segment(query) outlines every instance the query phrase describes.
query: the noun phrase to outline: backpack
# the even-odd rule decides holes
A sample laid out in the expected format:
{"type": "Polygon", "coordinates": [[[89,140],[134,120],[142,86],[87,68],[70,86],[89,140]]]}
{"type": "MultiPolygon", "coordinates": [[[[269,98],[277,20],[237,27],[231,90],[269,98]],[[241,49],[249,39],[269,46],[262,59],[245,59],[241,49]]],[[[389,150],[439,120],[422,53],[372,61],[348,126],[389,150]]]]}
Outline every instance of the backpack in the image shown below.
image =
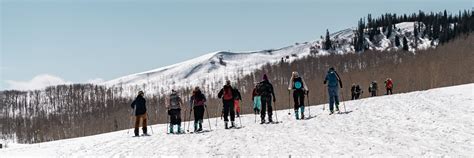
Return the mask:
{"type": "Polygon", "coordinates": [[[233,92],[233,88],[229,86],[228,87],[226,86],[225,85],[224,90],[223,99],[226,100],[230,100],[234,99],[233,92]]]}
{"type": "Polygon", "coordinates": [[[174,94],[173,94],[171,95],[170,96],[170,108],[173,109],[178,109],[180,108],[179,104],[180,100],[180,97],[178,95],[174,94]]]}
{"type": "Polygon", "coordinates": [[[328,85],[330,87],[337,87],[338,83],[338,78],[335,71],[329,71],[327,75],[328,85]]]}
{"type": "Polygon", "coordinates": [[[261,95],[259,96],[267,96],[271,95],[272,91],[272,87],[270,83],[263,81],[257,84],[257,93],[261,95]]]}
{"type": "Polygon", "coordinates": [[[302,83],[302,78],[300,77],[296,78],[295,77],[293,84],[293,89],[300,90],[304,88],[303,81],[302,83]]]}

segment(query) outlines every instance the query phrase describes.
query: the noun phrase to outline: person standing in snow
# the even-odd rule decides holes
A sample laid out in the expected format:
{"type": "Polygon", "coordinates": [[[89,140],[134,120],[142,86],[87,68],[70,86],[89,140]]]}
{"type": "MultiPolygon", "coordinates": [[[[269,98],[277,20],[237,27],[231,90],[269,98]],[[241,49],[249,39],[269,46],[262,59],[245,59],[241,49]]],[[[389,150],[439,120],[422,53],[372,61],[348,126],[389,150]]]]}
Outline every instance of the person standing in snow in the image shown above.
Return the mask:
{"type": "Polygon", "coordinates": [[[240,107],[240,103],[242,100],[241,94],[240,93],[238,89],[236,87],[235,89],[234,87],[233,92],[235,92],[235,95],[234,106],[237,117],[240,117],[240,111],[241,111],[240,107]]]}
{"type": "Polygon", "coordinates": [[[386,91],[386,95],[390,95],[394,93],[392,91],[393,87],[393,82],[391,78],[387,78],[385,82],[386,91]]]}
{"type": "Polygon", "coordinates": [[[334,112],[334,103],[336,107],[336,111],[339,111],[339,100],[338,96],[339,86],[341,89],[343,88],[341,79],[340,77],[333,67],[331,67],[328,71],[324,81],[324,84],[328,83],[327,84],[329,96],[329,102],[330,114],[333,114],[334,112]]]}
{"type": "Polygon", "coordinates": [[[172,90],[172,92],[169,97],[169,103],[167,104],[168,114],[170,117],[170,121],[169,133],[174,133],[173,127],[175,126],[173,125],[177,125],[177,133],[182,133],[181,128],[181,110],[183,105],[184,105],[182,100],[175,90],[172,90]]]}
{"type": "Polygon", "coordinates": [[[370,85],[369,86],[368,90],[372,97],[377,96],[377,94],[378,88],[377,83],[376,81],[372,81],[370,85]]]}
{"type": "Polygon", "coordinates": [[[288,89],[289,91],[293,90],[294,108],[295,113],[295,117],[297,120],[300,119],[298,112],[300,112],[301,118],[302,119],[304,119],[304,111],[305,107],[304,106],[304,102],[305,94],[309,91],[306,84],[303,79],[303,78],[299,76],[298,72],[294,71],[292,74],[289,84],[288,89]]]}
{"type": "Polygon", "coordinates": [[[254,113],[257,114],[255,115],[260,114],[261,104],[261,97],[259,93],[258,95],[257,88],[257,84],[256,84],[253,90],[252,95],[253,107],[254,113]]]}
{"type": "Polygon", "coordinates": [[[205,108],[206,97],[205,96],[201,91],[199,87],[195,87],[194,91],[192,93],[194,94],[191,96],[191,100],[190,100],[192,104],[194,112],[194,130],[195,132],[200,131],[202,131],[202,125],[204,116],[205,108]]]}
{"type": "Polygon", "coordinates": [[[270,83],[266,74],[264,74],[263,77],[263,81],[262,81],[258,84],[257,85],[257,93],[260,94],[261,100],[261,113],[260,111],[261,119],[261,124],[265,123],[265,114],[268,113],[268,119],[271,124],[273,122],[272,117],[273,111],[272,105],[272,101],[275,102],[276,100],[274,92],[273,85],[270,83]]]}
{"type": "Polygon", "coordinates": [[[222,98],[223,104],[223,109],[225,125],[225,129],[229,129],[228,123],[229,121],[229,114],[230,116],[231,125],[230,128],[234,128],[235,126],[234,122],[235,118],[234,104],[235,96],[235,92],[233,92],[234,90],[231,85],[230,80],[227,80],[226,83],[223,88],[219,91],[218,96],[218,98],[222,98]]]}
{"type": "Polygon", "coordinates": [[[351,100],[355,100],[359,99],[360,95],[362,92],[360,87],[357,83],[357,86],[356,84],[352,84],[351,91],[351,100]]]}
{"type": "Polygon", "coordinates": [[[139,136],[139,128],[140,122],[142,125],[143,135],[148,135],[147,132],[147,116],[146,101],[144,97],[144,92],[139,90],[138,95],[131,105],[131,108],[134,109],[135,121],[135,126],[134,132],[135,136],[139,136]]]}

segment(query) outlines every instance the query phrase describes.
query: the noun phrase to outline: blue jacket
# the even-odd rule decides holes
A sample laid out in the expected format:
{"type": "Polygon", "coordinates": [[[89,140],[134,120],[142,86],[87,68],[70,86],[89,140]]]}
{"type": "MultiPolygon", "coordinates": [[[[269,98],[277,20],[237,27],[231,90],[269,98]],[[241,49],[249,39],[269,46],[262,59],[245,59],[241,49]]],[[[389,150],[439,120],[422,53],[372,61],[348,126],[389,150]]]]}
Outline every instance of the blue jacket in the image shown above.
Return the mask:
{"type": "Polygon", "coordinates": [[[324,84],[328,83],[328,87],[337,87],[339,85],[342,89],[342,82],[337,72],[335,71],[328,71],[328,72],[325,78],[324,84]]]}

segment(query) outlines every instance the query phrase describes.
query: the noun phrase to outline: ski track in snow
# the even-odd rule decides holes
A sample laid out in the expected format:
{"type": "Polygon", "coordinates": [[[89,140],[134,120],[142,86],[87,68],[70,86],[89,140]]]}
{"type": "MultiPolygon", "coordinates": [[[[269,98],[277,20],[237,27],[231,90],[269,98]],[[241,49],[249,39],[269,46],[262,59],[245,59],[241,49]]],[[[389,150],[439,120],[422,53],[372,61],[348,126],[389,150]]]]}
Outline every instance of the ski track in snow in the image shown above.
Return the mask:
{"type": "MultiPolygon", "coordinates": [[[[127,130],[120,131],[92,136],[27,145],[14,145],[10,148],[0,150],[0,157],[148,157],[169,156],[188,157],[233,156],[241,157],[254,156],[273,156],[278,157],[299,156],[395,156],[399,157],[418,156],[430,157],[437,156],[468,157],[474,155],[474,108],[474,83],[470,84],[388,96],[377,97],[345,102],[347,114],[328,115],[328,111],[322,111],[322,105],[311,106],[311,114],[314,118],[306,120],[294,120],[293,115],[288,115],[288,110],[278,111],[278,119],[284,122],[279,124],[262,124],[254,123],[254,115],[243,115],[242,120],[244,127],[240,129],[224,130],[222,120],[218,119],[218,130],[215,125],[216,118],[211,119],[212,132],[197,134],[169,135],[165,134],[166,124],[153,125],[154,135],[149,137],[132,138],[133,129],[127,136],[127,130]]],[[[207,118],[203,125],[205,129],[210,128],[207,118]]],[[[305,109],[307,117],[309,111],[305,109]]],[[[238,117],[235,124],[239,124],[238,117]]],[[[344,109],[342,103],[340,109],[344,109]]]]}

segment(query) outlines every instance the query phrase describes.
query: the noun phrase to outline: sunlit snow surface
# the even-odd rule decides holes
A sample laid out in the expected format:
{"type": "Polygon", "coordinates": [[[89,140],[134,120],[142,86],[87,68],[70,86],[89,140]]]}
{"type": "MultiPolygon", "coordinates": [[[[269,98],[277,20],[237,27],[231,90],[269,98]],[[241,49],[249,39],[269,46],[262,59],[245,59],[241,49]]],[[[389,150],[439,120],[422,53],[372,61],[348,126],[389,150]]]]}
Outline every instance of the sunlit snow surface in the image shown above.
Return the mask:
{"type": "MultiPolygon", "coordinates": [[[[412,156],[437,157],[441,156],[458,157],[471,157],[474,153],[474,84],[464,85],[386,96],[344,102],[348,113],[344,114],[328,115],[328,111],[323,111],[323,105],[311,106],[311,114],[314,118],[307,120],[295,120],[292,115],[287,115],[288,110],[278,111],[278,119],[284,123],[278,124],[267,124],[261,125],[254,122],[254,115],[242,115],[242,129],[223,130],[223,121],[218,119],[217,130],[215,117],[210,120],[213,131],[199,134],[167,135],[165,131],[166,125],[162,124],[153,126],[154,134],[149,137],[142,137],[134,138],[126,130],[86,137],[28,145],[13,145],[9,148],[0,150],[0,157],[126,157],[142,157],[173,156],[185,157],[232,156],[267,156],[276,157],[301,156],[373,156],[380,157],[387,156],[408,157],[412,156]]],[[[207,118],[204,122],[204,129],[210,129],[207,118]]],[[[308,108],[305,115],[309,116],[308,108]]]]}

